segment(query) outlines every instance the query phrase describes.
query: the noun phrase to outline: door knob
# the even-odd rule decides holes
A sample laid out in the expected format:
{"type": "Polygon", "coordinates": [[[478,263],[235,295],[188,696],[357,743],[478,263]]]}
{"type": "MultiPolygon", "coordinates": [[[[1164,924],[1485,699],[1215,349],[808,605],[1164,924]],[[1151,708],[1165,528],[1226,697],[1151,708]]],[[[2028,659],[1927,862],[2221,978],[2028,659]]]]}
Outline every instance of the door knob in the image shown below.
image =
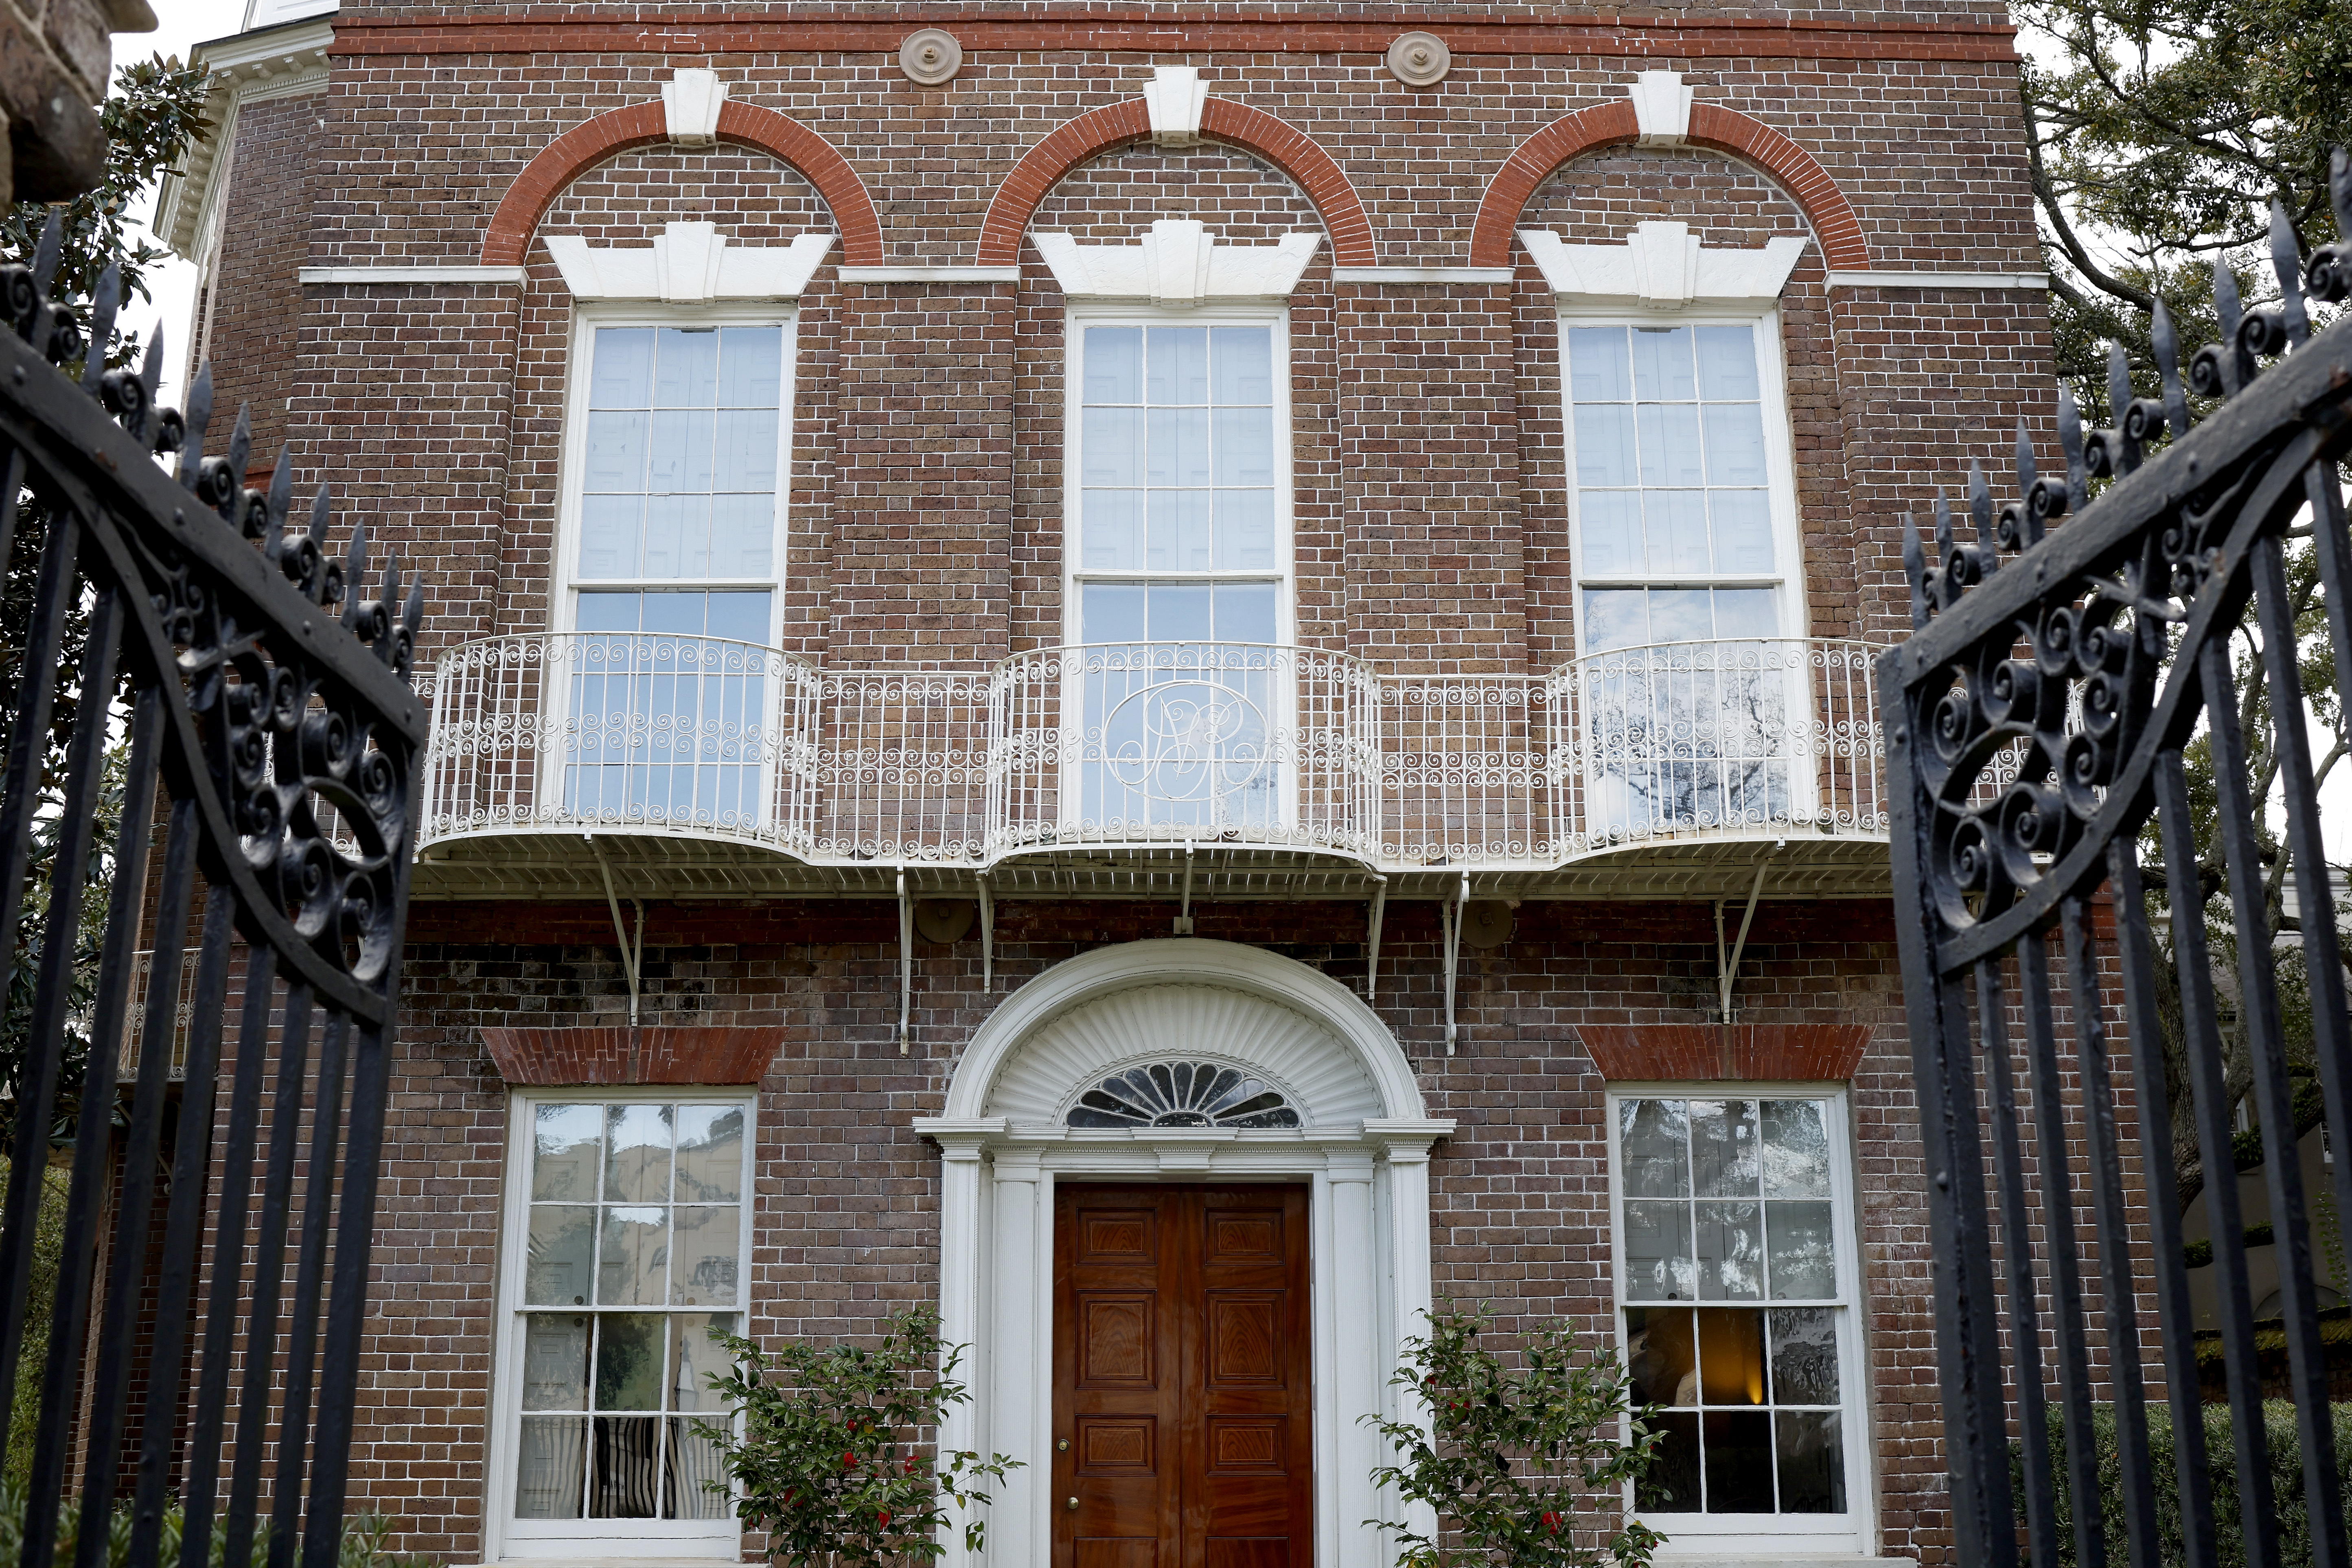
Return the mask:
{"type": "Polygon", "coordinates": [[[1080,1506],[1077,1497],[1072,1496],[1066,1500],[1066,1508],[1071,1510],[1075,1510],[1080,1506]]]}
{"type": "Polygon", "coordinates": [[[1070,1446],[1069,1439],[1066,1437],[1056,1441],[1056,1450],[1066,1452],[1070,1446]]]}

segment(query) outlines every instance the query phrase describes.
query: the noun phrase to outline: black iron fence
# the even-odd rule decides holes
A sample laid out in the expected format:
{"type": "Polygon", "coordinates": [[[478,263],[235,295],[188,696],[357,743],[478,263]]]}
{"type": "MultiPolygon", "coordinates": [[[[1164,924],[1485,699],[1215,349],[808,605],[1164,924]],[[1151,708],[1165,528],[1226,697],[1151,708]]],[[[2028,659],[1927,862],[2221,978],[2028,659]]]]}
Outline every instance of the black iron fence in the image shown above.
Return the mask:
{"type": "MultiPolygon", "coordinates": [[[[2181,1197],[2185,1171],[2202,1180],[2247,1564],[2280,1563],[2237,1169],[2250,1163],[2233,1107],[2250,1101],[2278,1253],[2279,1299],[2315,1568],[2347,1563],[2313,1247],[2318,1195],[2305,1191],[2296,1131],[2313,1094],[2328,1126],[2352,1131],[2352,1037],[2297,655],[2310,644],[2352,695],[2352,558],[2338,471],[2352,448],[2352,314],[2315,334],[2306,301],[2352,299],[2352,238],[2304,257],[2284,214],[2273,211],[2271,247],[2280,301],[2245,310],[2227,267],[2214,269],[2221,338],[2181,368],[2171,323],[2158,310],[2156,397],[2138,396],[2120,350],[2112,358],[2109,428],[2084,431],[2071,397],[2058,407],[2065,472],[2041,476],[2021,427],[2015,499],[1997,508],[1980,473],[1959,519],[1938,501],[1932,561],[1910,540],[1915,635],[1882,659],[1900,938],[1927,1163],[1942,1392],[1959,1562],[1992,1567],[2060,1561],[2049,1403],[2060,1408],[2077,1564],[2218,1561],[2181,1197]],[[2110,1413],[2120,1457],[2122,1541],[2105,1540],[2092,1428],[2110,1413]],[[2160,1509],[2149,1458],[2149,1383],[2170,1407],[2178,1495],[2160,1509]],[[2283,946],[2297,943],[2307,996],[2309,1041],[2291,1053],[2279,980],[2283,946]],[[2256,679],[2267,739],[2253,770],[2243,694],[2256,679]],[[2128,1089],[2120,1093],[2105,1021],[2119,1000],[2128,1089]],[[2281,944],[2279,910],[2292,888],[2294,935],[2281,944]],[[2243,671],[2233,664],[2233,640],[2261,657],[2243,671]],[[2168,942],[2150,931],[2151,906],[2168,920],[2168,942]],[[2160,853],[2141,865],[2150,821],[2160,853]]],[[[2339,234],[2352,237],[2352,165],[2337,152],[2330,186],[2339,234]]],[[[2335,1210],[2352,1219],[2352,1157],[2336,1159],[2335,1210]]]]}
{"type": "Polygon", "coordinates": [[[422,597],[394,565],[369,596],[364,535],[331,554],[326,489],[294,521],[285,458],[264,492],[246,488],[250,426],[242,412],[224,448],[207,456],[211,373],[198,375],[183,415],[153,406],[161,349],[151,343],[142,373],[104,368],[119,285],[110,271],[87,322],[46,297],[59,249],[54,220],[35,267],[0,272],[0,564],[30,585],[0,784],[0,958],[34,970],[6,1120],[14,1131],[0,1237],[0,1414],[37,1379],[37,1426],[24,1488],[22,1568],[47,1568],[69,1535],[77,1568],[105,1563],[110,1525],[128,1504],[132,1563],[162,1560],[168,1507],[181,1507],[179,1563],[333,1565],[341,1537],[425,711],[408,679],[422,597]],[[35,1300],[36,1252],[59,1165],[68,1169],[54,1291],[35,1300]],[[144,962],[143,1017],[125,1017],[135,961],[144,962]],[[110,855],[107,885],[91,886],[92,855],[110,855]],[[118,789],[121,812],[109,835],[100,807],[118,789]]]}

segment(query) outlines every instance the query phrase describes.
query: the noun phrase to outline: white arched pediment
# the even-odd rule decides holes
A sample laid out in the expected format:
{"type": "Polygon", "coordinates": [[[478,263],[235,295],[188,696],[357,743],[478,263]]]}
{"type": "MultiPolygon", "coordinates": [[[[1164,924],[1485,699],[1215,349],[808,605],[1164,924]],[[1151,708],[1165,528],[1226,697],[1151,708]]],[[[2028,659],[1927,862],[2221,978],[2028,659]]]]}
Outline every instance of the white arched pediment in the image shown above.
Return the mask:
{"type": "Polygon", "coordinates": [[[1335,1128],[1372,1121],[1419,1121],[1425,1111],[1408,1061],[1379,1017],[1348,987],[1306,964],[1243,944],[1180,937],[1102,949],[1058,965],[1015,992],[978,1031],[951,1079],[943,1121],[1003,1118],[1010,1128],[1059,1127],[1075,1098],[1110,1071],[1148,1061],[1203,1060],[1252,1069],[1286,1092],[1308,1127],[1335,1128]]]}

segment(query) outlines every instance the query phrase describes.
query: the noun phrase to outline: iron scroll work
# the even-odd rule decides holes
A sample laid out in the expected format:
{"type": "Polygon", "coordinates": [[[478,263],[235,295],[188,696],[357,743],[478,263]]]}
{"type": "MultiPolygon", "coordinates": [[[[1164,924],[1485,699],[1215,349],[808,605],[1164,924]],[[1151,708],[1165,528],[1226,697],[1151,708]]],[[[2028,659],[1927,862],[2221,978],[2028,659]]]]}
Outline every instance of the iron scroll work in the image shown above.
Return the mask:
{"type": "Polygon", "coordinates": [[[48,1568],[69,1531],[79,1568],[103,1563],[117,1509],[131,1507],[130,1562],[159,1563],[168,1505],[184,1509],[176,1563],[331,1566],[341,1540],[425,708],[409,683],[422,596],[394,564],[368,597],[364,531],[331,557],[326,490],[295,521],[284,457],[264,492],[246,488],[251,426],[242,411],[224,452],[203,453],[213,398],[207,367],[181,413],[154,407],[161,349],[151,342],[143,373],[106,372],[99,354],[78,383],[58,368],[110,342],[119,282],[101,280],[86,338],[73,311],[45,298],[59,249],[54,218],[34,268],[0,269],[0,561],[42,539],[0,796],[0,955],[37,965],[0,1241],[0,1410],[13,1409],[16,1377],[40,1377],[38,1430],[23,1522],[22,1568],[48,1568]],[[36,1233],[59,1119],[72,1127],[70,1180],[47,1355],[26,1360],[36,1233]],[[120,831],[98,956],[97,986],[78,1005],[71,984],[96,815],[110,777],[121,782],[120,831]],[[79,640],[79,693],[58,792],[43,802],[44,750],[73,641],[79,640]],[[37,960],[18,929],[43,824],[56,831],[37,960]],[[125,1017],[142,925],[151,934],[142,1018],[125,1017]],[[176,1018],[190,1019],[178,1117],[168,1117],[176,1018]],[[70,1038],[90,1043],[79,1096],[64,1078],[70,1038]],[[224,1011],[238,1014],[233,1046],[224,1053],[224,1011]]]}
{"type": "MultiPolygon", "coordinates": [[[[2273,212],[2271,251],[2283,298],[2268,309],[2242,310],[2226,268],[2215,268],[2221,342],[2195,354],[2184,384],[2171,327],[2159,308],[2155,332],[2162,395],[2137,398],[2120,350],[2110,357],[2113,428],[2084,431],[2070,397],[2059,402],[2064,474],[2039,476],[2021,427],[2017,500],[1997,510],[1981,474],[1973,476],[1963,530],[1938,500],[1932,562],[1907,530],[1915,635],[1881,658],[1899,935],[1927,1167],[1942,1400],[1960,1562],[2015,1565],[2021,1534],[2011,1452],[2022,1479],[2022,1538],[2037,1568],[2059,1562],[2045,1355],[2053,1357],[2078,1564],[2168,1561],[2152,1474],[2147,1384],[2184,1419],[2172,1422],[2183,1562],[2211,1568],[2217,1547],[2158,1009],[2160,987],[2177,994],[2202,1170],[2235,1169],[2210,944],[2200,899],[2169,899],[2178,983],[2156,968],[2137,841],[2153,816],[2168,867],[2196,865],[2184,747],[2210,735],[2241,1005],[2269,1188],[2315,1565],[2347,1568],[2346,1539],[2315,1292],[2310,1202],[2296,1159],[2294,1102],[2265,912],[2265,870],[2229,642],[2250,608],[2261,633],[2302,940],[2311,952],[2339,952],[2295,653],[2286,536],[2309,525],[2339,691],[2352,691],[2352,552],[2337,469],[2352,451],[2352,312],[2315,335],[2305,301],[2352,299],[2352,166],[2336,152],[2329,188],[2342,241],[2303,258],[2284,215],[2273,212]],[[2125,1540],[2106,1542],[2091,1425],[2098,1403],[2114,1405],[2125,1540]],[[2134,1107],[2119,1101],[2103,1014],[2119,991],[2134,1107]],[[2011,1059],[2011,1028],[2023,1032],[2023,1093],[2011,1059]],[[2191,428],[2190,396],[2212,410],[2191,428]],[[2096,1247],[2086,1263],[2078,1209],[2096,1247]],[[2141,1320],[2152,1295],[2158,1341],[2141,1320]]],[[[2247,1564],[2279,1563],[2237,1182],[2205,1184],[2247,1564]]],[[[2352,1045],[2341,966],[2309,966],[2319,1093],[2329,1125],[2352,1130],[2352,1045]]],[[[2336,1212],[2352,1216],[2352,1160],[2336,1160],[2336,1212]]]]}

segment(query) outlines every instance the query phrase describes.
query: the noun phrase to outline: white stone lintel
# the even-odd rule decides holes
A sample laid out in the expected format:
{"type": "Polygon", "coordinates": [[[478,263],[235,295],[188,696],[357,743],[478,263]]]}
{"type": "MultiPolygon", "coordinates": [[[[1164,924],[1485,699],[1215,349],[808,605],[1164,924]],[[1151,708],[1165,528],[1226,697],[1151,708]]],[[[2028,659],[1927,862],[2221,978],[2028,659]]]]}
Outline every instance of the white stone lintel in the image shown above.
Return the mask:
{"type": "Polygon", "coordinates": [[[674,143],[684,146],[709,146],[715,143],[718,121],[730,89],[710,68],[680,68],[661,89],[667,135],[674,143]]]}
{"type": "Polygon", "coordinates": [[[803,234],[785,247],[732,247],[709,222],[670,223],[649,247],[594,247],[577,236],[551,236],[545,242],[574,299],[658,300],[673,303],[709,303],[722,300],[795,300],[803,293],[833,242],[831,234],[803,234]]]}
{"type": "Polygon", "coordinates": [[[1160,305],[1189,306],[1217,299],[1281,299],[1291,294],[1322,237],[1308,230],[1286,235],[1274,246],[1238,247],[1217,244],[1201,222],[1185,219],[1158,220],[1139,245],[1082,245],[1066,232],[1034,232],[1032,237],[1065,295],[1071,298],[1145,299],[1160,305]]]}
{"type": "Polygon", "coordinates": [[[1807,241],[1789,237],[1772,238],[1759,249],[1704,247],[1680,222],[1643,222],[1623,245],[1570,244],[1548,230],[1521,230],[1520,237],[1556,295],[1638,303],[1647,308],[1669,310],[1704,301],[1738,301],[1778,298],[1807,241]]]}
{"type": "Polygon", "coordinates": [[[1638,145],[1664,147],[1680,146],[1686,139],[1696,93],[1685,84],[1680,72],[1671,69],[1643,70],[1629,91],[1638,121],[1638,145]]]}
{"type": "Polygon", "coordinates": [[[1208,89],[1197,68],[1190,66],[1158,66],[1144,90],[1153,142],[1160,145],[1187,146],[1197,143],[1208,89]]]}

